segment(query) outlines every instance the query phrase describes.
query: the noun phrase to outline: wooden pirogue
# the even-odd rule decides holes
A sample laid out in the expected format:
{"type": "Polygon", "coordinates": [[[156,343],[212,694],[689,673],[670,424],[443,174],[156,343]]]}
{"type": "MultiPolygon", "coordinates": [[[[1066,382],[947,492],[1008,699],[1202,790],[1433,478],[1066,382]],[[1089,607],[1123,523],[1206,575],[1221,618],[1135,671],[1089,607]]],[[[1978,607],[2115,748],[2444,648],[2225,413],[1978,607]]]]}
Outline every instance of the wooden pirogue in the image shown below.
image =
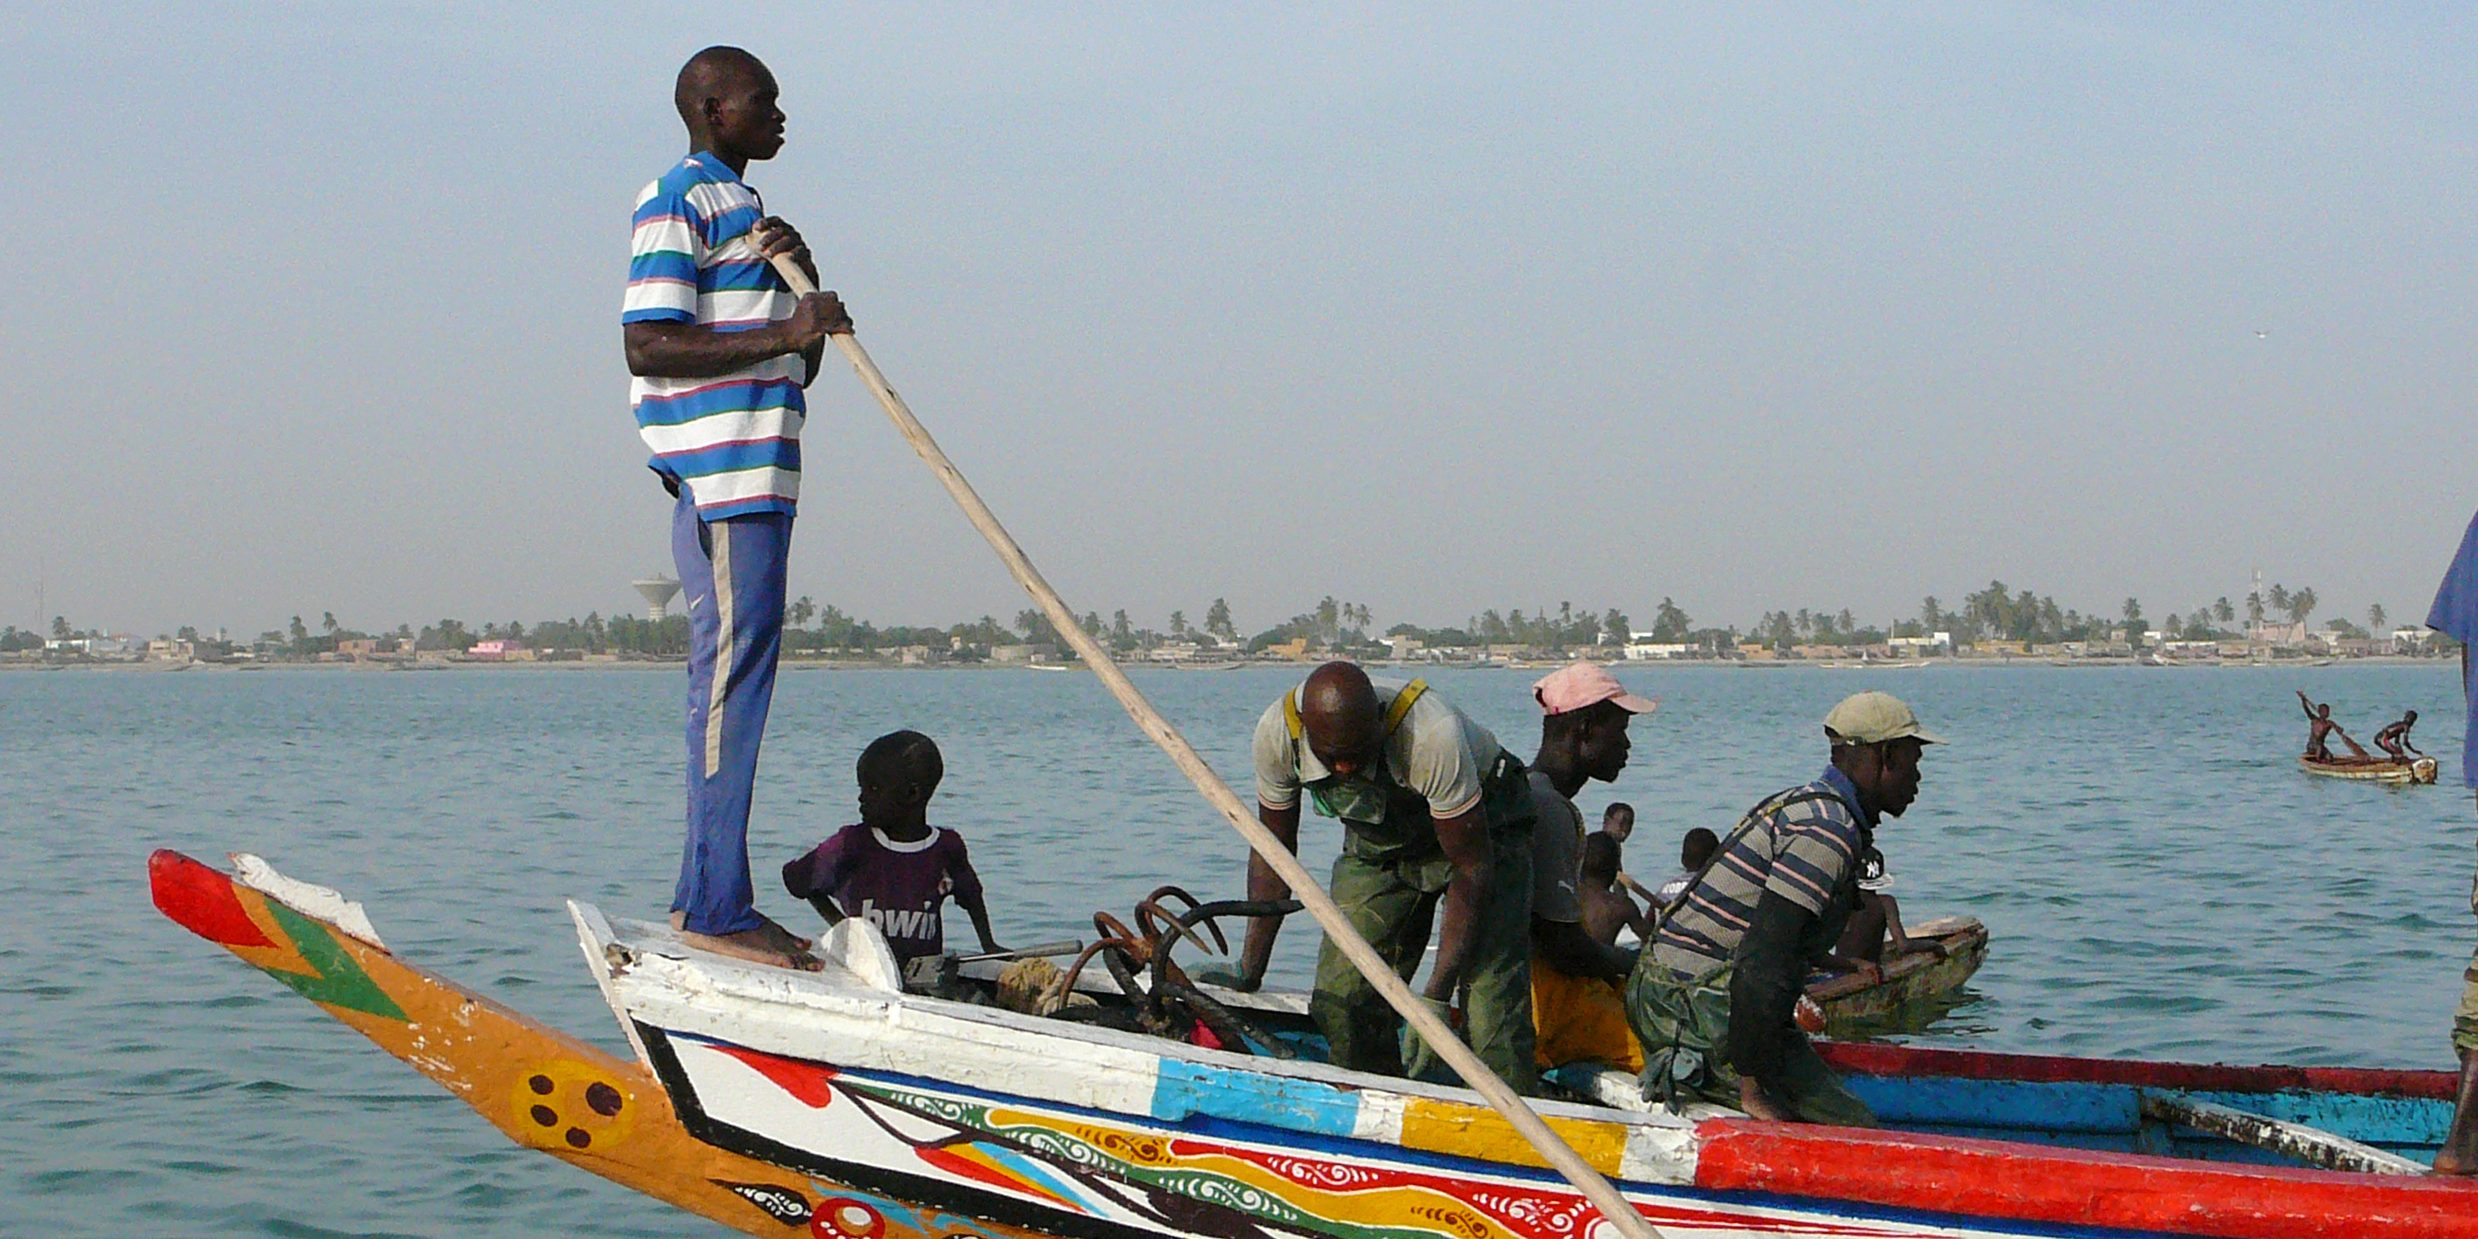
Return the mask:
{"type": "MultiPolygon", "coordinates": [[[[1585,1239],[1609,1228],[1469,1091],[1345,1072],[1306,1058],[1257,1056],[902,992],[882,938],[856,920],[826,935],[819,975],[750,966],[688,949],[669,928],[570,905],[590,967],[637,1055],[625,1062],[449,982],[386,951],[353,904],[238,857],[243,879],[163,850],[149,861],[154,902],[168,917],[265,971],[455,1094],[512,1140],[753,1235],[939,1239],[955,1236],[1323,1235],[1375,1239],[1585,1239]]],[[[1665,1234],[1689,1236],[2478,1236],[2478,1185],[2414,1174],[2449,1122],[2449,1072],[2214,1067],[1827,1044],[1826,1053],[1888,1124],[1879,1131],[1768,1124],[1709,1107],[1647,1113],[1629,1076],[1569,1067],[1560,1082],[1606,1104],[1540,1103],[1551,1125],[1665,1234]]],[[[1299,1041],[1296,996],[1225,996],[1273,1039],[1299,1041]]]]}
{"type": "Polygon", "coordinates": [[[1906,935],[1914,941],[1934,941],[1945,947],[1943,956],[1927,951],[1913,952],[1884,963],[1884,981],[1872,982],[1861,973],[1841,973],[1807,984],[1805,994],[1823,1010],[1827,1032],[1846,1032],[1955,992],[1974,975],[1986,958],[1990,934],[1976,918],[1959,916],[1938,918],[1909,927],[1906,935]]]}
{"type": "Polygon", "coordinates": [[[2422,755],[2406,760],[2387,758],[2333,758],[2319,761],[2301,756],[2298,760],[2299,767],[2310,774],[2324,777],[2401,785],[2416,784],[2433,784],[2437,781],[2439,766],[2435,757],[2422,755]]]}

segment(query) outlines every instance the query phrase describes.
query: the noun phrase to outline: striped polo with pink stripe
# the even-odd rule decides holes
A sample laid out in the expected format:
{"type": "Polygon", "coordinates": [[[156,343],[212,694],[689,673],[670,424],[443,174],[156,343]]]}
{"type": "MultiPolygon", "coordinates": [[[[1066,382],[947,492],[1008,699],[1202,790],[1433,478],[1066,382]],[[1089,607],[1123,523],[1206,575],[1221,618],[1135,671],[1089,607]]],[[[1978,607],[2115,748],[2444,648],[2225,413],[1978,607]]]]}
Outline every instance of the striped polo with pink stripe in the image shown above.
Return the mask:
{"type": "MultiPolygon", "coordinates": [[[[805,420],[806,363],[796,354],[779,356],[724,375],[696,378],[633,377],[631,394],[634,414],[655,471],[682,482],[705,521],[764,512],[794,512],[800,474],[799,435],[805,420]]],[[[759,196],[715,156],[701,150],[643,189],[634,210],[630,270],[621,321],[695,323],[723,331],[746,330],[789,316],[797,300],[758,252],[750,232],[765,213],[759,196]]]]}

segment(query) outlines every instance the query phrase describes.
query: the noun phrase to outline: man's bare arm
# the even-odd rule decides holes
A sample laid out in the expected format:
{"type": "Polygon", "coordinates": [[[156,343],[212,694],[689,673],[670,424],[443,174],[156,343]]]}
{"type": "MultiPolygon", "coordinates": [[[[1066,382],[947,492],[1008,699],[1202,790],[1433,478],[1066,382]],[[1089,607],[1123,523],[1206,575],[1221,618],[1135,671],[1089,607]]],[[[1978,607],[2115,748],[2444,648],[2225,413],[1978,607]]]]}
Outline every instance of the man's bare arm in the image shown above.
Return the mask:
{"type": "MultiPolygon", "coordinates": [[[[1261,985],[1283,919],[1279,917],[1260,917],[1250,919],[1242,949],[1237,990],[1253,991],[1261,985]]],[[[1250,901],[1288,899],[1290,888],[1264,859],[1251,851],[1248,867],[1247,890],[1250,901]]],[[[1296,854],[1300,812],[1298,805],[1277,809],[1258,804],[1259,820],[1289,852],[1296,854]]]]}
{"type": "Polygon", "coordinates": [[[1493,880],[1493,863],[1485,815],[1477,802],[1469,810],[1454,817],[1433,821],[1441,847],[1454,872],[1441,900],[1438,955],[1425,996],[1434,1002],[1451,1003],[1463,974],[1472,941],[1493,880]]]}

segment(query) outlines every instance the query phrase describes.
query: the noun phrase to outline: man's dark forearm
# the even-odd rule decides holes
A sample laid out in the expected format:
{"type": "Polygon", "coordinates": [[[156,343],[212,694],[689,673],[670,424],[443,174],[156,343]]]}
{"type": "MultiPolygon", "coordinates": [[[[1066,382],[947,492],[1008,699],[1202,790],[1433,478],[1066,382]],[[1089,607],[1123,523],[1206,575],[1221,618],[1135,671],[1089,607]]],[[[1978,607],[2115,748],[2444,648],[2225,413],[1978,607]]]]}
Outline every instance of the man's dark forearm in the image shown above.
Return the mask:
{"type": "Polygon", "coordinates": [[[668,322],[629,323],[623,328],[626,359],[632,375],[651,378],[698,378],[724,375],[783,355],[803,351],[782,322],[738,331],[722,331],[696,324],[668,322]]]}
{"type": "Polygon", "coordinates": [[[1767,892],[1762,898],[1738,947],[1730,989],[1731,1007],[1724,1055],[1740,1075],[1767,1085],[1780,1071],[1789,1039],[1800,1036],[1793,1023],[1796,1004],[1801,992],[1806,963],[1797,948],[1812,914],[1776,893],[1767,892]]]}
{"type": "Polygon", "coordinates": [[[1577,923],[1548,921],[1535,917],[1533,923],[1533,942],[1541,957],[1550,967],[1569,976],[1623,979],[1631,972],[1633,958],[1629,953],[1593,939],[1577,923]]]}

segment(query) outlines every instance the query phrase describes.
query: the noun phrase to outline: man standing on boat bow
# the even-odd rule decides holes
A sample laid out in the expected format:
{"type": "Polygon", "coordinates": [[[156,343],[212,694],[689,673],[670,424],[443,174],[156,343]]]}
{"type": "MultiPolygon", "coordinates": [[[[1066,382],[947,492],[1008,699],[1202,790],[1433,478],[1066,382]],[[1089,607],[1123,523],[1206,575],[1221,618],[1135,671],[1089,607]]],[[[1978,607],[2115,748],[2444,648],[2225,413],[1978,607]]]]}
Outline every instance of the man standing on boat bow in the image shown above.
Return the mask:
{"type": "Polygon", "coordinates": [[[672,908],[674,922],[699,947],[763,963],[815,969],[807,943],[756,911],[745,838],[760,744],[771,698],[784,616],[787,550],[798,490],[805,387],[814,375],[826,335],[852,331],[851,320],[834,292],[795,298],[767,260],[783,254],[816,275],[806,246],[791,228],[766,214],[756,192],[740,179],[748,163],[772,158],[782,146],[785,121],[772,75],[756,57],[738,48],[712,47],[694,54],[677,76],[674,101],[687,130],[690,153],[640,194],[633,215],[632,254],[622,321],[635,415],[656,475],[674,498],[672,547],[690,624],[686,841],[672,908]]]}
{"type": "MultiPolygon", "coordinates": [[[[1303,792],[1321,814],[1341,820],[1344,839],[1330,881],[1331,896],[1356,929],[1407,982],[1415,975],[1429,942],[1432,920],[1439,921],[1439,951],[1423,997],[1452,1023],[1456,996],[1469,1043],[1482,1062],[1520,1093],[1534,1087],[1534,1039],[1528,974],[1532,808],[1525,768],[1496,739],[1421,682],[1376,684],[1354,663],[1324,663],[1260,717],[1253,744],[1260,821],[1295,853],[1303,792]]],[[[1330,940],[1321,950],[1310,1008],[1337,1067],[1388,1075],[1425,1075],[1435,1052],[1416,1040],[1406,1063],[1402,1020],[1330,940]]],[[[1249,925],[1240,963],[1239,988],[1256,988],[1270,960],[1280,920],[1260,917],[1249,925]]],[[[1261,858],[1250,857],[1248,893],[1251,900],[1286,899],[1290,890],[1261,858]]]]}
{"type": "Polygon", "coordinates": [[[1923,747],[1939,740],[1922,728],[1911,708],[1888,694],[1863,691],[1836,705],[1824,722],[1831,763],[1819,779],[1768,798],[1745,816],[1694,878],[1628,981],[1627,1012],[1645,1054],[1644,1093],[1678,1104],[1694,1098],[1734,1106],[1757,1118],[1873,1127],[1873,1112],[1841,1083],[1793,1022],[1809,966],[1834,950],[1856,901],[1859,864],[1882,817],[1901,815],[1917,796],[1923,747]]]}

